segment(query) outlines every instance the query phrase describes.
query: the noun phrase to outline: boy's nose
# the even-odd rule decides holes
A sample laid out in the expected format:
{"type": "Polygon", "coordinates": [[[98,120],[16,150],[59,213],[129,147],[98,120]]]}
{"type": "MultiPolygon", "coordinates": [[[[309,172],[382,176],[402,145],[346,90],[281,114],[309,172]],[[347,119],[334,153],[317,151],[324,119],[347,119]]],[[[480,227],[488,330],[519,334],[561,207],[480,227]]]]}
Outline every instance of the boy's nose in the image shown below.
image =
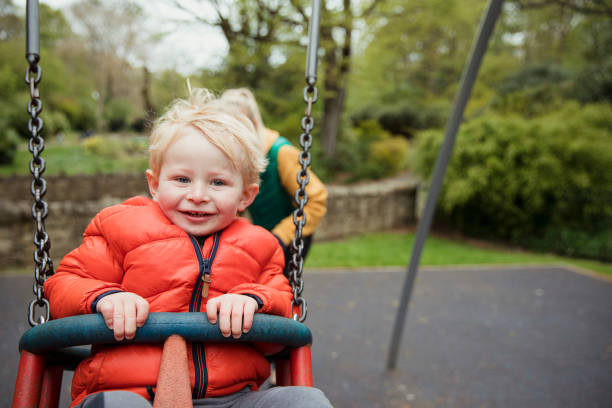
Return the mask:
{"type": "Polygon", "coordinates": [[[187,198],[192,201],[197,203],[207,201],[209,201],[208,191],[206,187],[201,183],[194,183],[189,194],[187,198]]]}

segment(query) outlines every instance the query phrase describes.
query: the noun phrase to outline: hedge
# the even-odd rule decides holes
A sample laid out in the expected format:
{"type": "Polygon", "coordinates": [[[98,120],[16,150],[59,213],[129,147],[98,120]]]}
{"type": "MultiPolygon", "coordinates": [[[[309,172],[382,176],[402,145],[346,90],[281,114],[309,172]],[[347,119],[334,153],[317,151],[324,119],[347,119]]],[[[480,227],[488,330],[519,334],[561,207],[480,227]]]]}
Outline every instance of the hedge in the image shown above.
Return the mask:
{"type": "MultiPolygon", "coordinates": [[[[462,125],[446,175],[438,207],[439,220],[469,235],[494,238],[569,255],[612,261],[612,186],[612,107],[606,103],[581,106],[576,103],[568,103],[554,113],[530,119],[515,116],[490,113],[462,125]]],[[[441,131],[427,131],[418,135],[414,151],[415,170],[422,176],[428,177],[432,170],[442,138],[441,131]]]]}

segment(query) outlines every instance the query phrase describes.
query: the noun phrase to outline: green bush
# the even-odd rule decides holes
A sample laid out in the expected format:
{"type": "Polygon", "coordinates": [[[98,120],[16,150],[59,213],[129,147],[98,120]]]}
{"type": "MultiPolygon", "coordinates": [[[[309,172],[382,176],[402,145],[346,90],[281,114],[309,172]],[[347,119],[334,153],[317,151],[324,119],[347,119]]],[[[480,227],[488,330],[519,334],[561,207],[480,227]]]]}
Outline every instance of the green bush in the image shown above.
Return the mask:
{"type": "Polygon", "coordinates": [[[121,142],[117,138],[107,137],[100,135],[96,135],[87,138],[82,142],[85,150],[87,152],[97,156],[109,158],[119,158],[122,154],[123,150],[121,142]]]}
{"type": "Polygon", "coordinates": [[[612,58],[609,57],[607,60],[600,64],[586,67],[577,73],[571,92],[572,96],[583,103],[596,102],[603,102],[612,103],[612,58]]]}
{"type": "Polygon", "coordinates": [[[130,101],[126,99],[113,99],[104,105],[104,118],[107,122],[108,131],[118,131],[127,127],[128,121],[132,113],[132,105],[130,101]]]}
{"type": "Polygon", "coordinates": [[[124,150],[127,155],[131,156],[135,156],[148,157],[148,141],[147,137],[143,136],[135,136],[130,138],[125,144],[124,150]]]}
{"type": "Polygon", "coordinates": [[[379,106],[369,106],[358,112],[352,115],[351,119],[356,126],[360,126],[361,123],[368,120],[376,120],[384,130],[392,134],[404,136],[408,138],[412,138],[417,130],[440,127],[444,125],[449,107],[435,104],[430,104],[426,106],[418,106],[413,103],[400,103],[396,104],[379,106]]]}
{"type": "Polygon", "coordinates": [[[498,95],[492,106],[499,112],[519,114],[532,117],[548,113],[560,108],[564,101],[569,95],[572,84],[568,73],[561,67],[550,65],[539,64],[527,66],[509,76],[497,87],[498,95]]]}
{"type": "Polygon", "coordinates": [[[56,103],[56,109],[63,113],[67,117],[71,127],[76,130],[85,131],[96,129],[98,122],[96,114],[96,109],[95,102],[90,100],[78,100],[71,97],[61,97],[56,103]]]}
{"type": "Polygon", "coordinates": [[[28,95],[25,93],[19,93],[6,100],[0,100],[0,111],[3,118],[3,127],[11,128],[17,135],[25,139],[29,137],[28,126],[28,122],[30,115],[26,109],[29,99],[28,95]]]}
{"type": "Polygon", "coordinates": [[[339,153],[341,153],[336,162],[336,166],[341,166],[341,173],[345,173],[347,177],[345,181],[352,182],[376,177],[376,171],[370,159],[370,150],[372,143],[390,138],[391,136],[388,132],[384,131],[378,122],[374,120],[363,120],[359,125],[349,129],[344,134],[344,142],[338,146],[339,153]]]}
{"type": "MultiPolygon", "coordinates": [[[[612,109],[609,105],[591,105],[583,107],[569,102],[558,112],[532,119],[526,119],[516,116],[489,114],[464,124],[459,133],[440,198],[439,213],[443,220],[467,234],[500,238],[514,242],[528,244],[538,240],[552,250],[576,256],[590,256],[612,261],[612,252],[602,253],[604,246],[594,250],[583,236],[605,236],[612,227],[612,109]]],[[[415,150],[415,166],[420,175],[429,175],[432,170],[442,138],[442,133],[432,131],[419,134],[415,150]]]]}
{"type": "Polygon", "coordinates": [[[546,229],[541,235],[525,237],[522,240],[513,242],[533,249],[545,251],[551,251],[569,256],[610,261],[612,252],[612,226],[608,225],[608,228],[593,232],[588,232],[580,229],[554,226],[546,229]]]}
{"type": "Polygon", "coordinates": [[[411,104],[403,104],[401,105],[384,107],[379,110],[377,119],[383,128],[391,133],[404,135],[410,137],[414,136],[414,130],[422,127],[420,123],[419,110],[417,107],[411,104]]]}
{"type": "Polygon", "coordinates": [[[299,137],[302,132],[301,126],[300,125],[303,114],[298,111],[284,116],[282,121],[275,123],[271,123],[270,126],[281,134],[280,135],[291,140],[294,144],[299,143],[299,137]]]}
{"type": "Polygon", "coordinates": [[[525,67],[514,72],[510,75],[506,77],[504,81],[499,85],[498,90],[501,95],[505,95],[527,89],[531,89],[549,85],[557,85],[569,78],[569,73],[563,68],[559,66],[547,64],[533,64],[525,67]]]}
{"type": "Polygon", "coordinates": [[[142,116],[134,119],[129,126],[132,131],[139,133],[148,133],[148,131],[152,128],[152,124],[151,119],[150,119],[146,117],[142,116]]]}
{"type": "MultiPolygon", "coordinates": [[[[26,110],[29,100],[29,96],[25,93],[21,93],[14,96],[10,100],[0,102],[0,111],[3,117],[2,124],[2,128],[10,128],[17,135],[25,139],[29,138],[30,134],[28,130],[28,122],[30,115],[26,110]]],[[[45,137],[56,134],[62,131],[66,131],[70,129],[70,125],[66,116],[60,111],[53,111],[48,109],[48,106],[43,105],[43,109],[40,114],[43,124],[43,128],[42,135],[45,137]]]]}
{"type": "Polygon", "coordinates": [[[12,163],[20,140],[18,135],[16,131],[7,125],[5,120],[0,116],[0,164],[8,164],[12,163]]]}
{"type": "Polygon", "coordinates": [[[381,124],[375,120],[370,119],[360,122],[357,126],[353,128],[357,141],[361,144],[368,144],[373,142],[385,140],[391,137],[391,135],[388,131],[384,130],[381,124]]]}
{"type": "Polygon", "coordinates": [[[52,135],[56,135],[61,132],[66,132],[70,130],[70,124],[65,114],[59,111],[47,112],[49,111],[43,111],[41,115],[43,121],[45,132],[45,136],[52,135]]]}
{"type": "Polygon", "coordinates": [[[395,137],[383,129],[377,121],[371,119],[360,122],[358,126],[349,128],[342,133],[342,139],[338,146],[336,155],[332,159],[318,158],[322,163],[325,169],[324,174],[335,174],[338,181],[352,182],[365,179],[377,179],[395,174],[406,167],[408,147],[408,141],[401,137],[395,137]]]}
{"type": "Polygon", "coordinates": [[[373,142],[370,146],[370,150],[367,164],[370,169],[371,177],[375,179],[394,175],[405,168],[407,163],[408,152],[409,144],[407,140],[401,137],[390,137],[390,138],[373,142]]]}

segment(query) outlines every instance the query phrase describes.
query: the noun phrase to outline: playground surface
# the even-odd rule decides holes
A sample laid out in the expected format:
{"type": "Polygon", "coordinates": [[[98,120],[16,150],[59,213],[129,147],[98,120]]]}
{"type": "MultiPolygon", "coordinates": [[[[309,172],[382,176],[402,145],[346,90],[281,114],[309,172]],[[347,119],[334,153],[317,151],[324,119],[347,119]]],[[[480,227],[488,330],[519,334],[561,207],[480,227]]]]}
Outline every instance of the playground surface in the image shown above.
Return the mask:
{"type": "MultiPolygon", "coordinates": [[[[308,301],[308,324],[313,334],[313,373],[315,385],[324,390],[335,407],[603,407],[612,407],[612,282],[585,276],[560,266],[508,267],[423,268],[419,271],[402,340],[397,369],[391,372],[385,369],[391,335],[405,274],[405,268],[306,270],[304,294],[308,301]]],[[[18,361],[18,339],[28,327],[26,319],[27,304],[32,298],[32,278],[28,276],[1,276],[0,281],[0,315],[3,325],[0,343],[0,401],[4,407],[10,405],[18,361]]],[[[67,399],[63,394],[61,407],[67,406],[67,399]]]]}

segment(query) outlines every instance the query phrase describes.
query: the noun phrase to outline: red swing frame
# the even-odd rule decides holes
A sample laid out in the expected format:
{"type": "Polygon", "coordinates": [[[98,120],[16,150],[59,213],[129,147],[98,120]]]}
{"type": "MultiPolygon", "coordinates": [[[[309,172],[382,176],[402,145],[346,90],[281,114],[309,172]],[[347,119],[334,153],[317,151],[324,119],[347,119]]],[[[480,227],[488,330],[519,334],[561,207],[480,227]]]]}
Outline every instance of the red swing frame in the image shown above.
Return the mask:
{"type": "MultiPolygon", "coordinates": [[[[77,347],[90,344],[118,344],[111,331],[107,328],[100,314],[73,316],[48,322],[30,329],[22,337],[20,343],[21,354],[13,401],[12,408],[58,408],[63,371],[75,367],[81,359],[87,356],[88,352],[77,347]]],[[[291,385],[312,386],[311,346],[312,338],[310,330],[303,324],[294,320],[272,315],[255,314],[252,330],[237,339],[223,337],[217,325],[210,324],[205,313],[190,312],[186,313],[152,313],[143,327],[139,328],[132,342],[141,343],[162,342],[175,334],[188,341],[241,342],[268,342],[285,345],[289,353],[281,353],[275,361],[276,371],[276,385],[291,385]]]]}

